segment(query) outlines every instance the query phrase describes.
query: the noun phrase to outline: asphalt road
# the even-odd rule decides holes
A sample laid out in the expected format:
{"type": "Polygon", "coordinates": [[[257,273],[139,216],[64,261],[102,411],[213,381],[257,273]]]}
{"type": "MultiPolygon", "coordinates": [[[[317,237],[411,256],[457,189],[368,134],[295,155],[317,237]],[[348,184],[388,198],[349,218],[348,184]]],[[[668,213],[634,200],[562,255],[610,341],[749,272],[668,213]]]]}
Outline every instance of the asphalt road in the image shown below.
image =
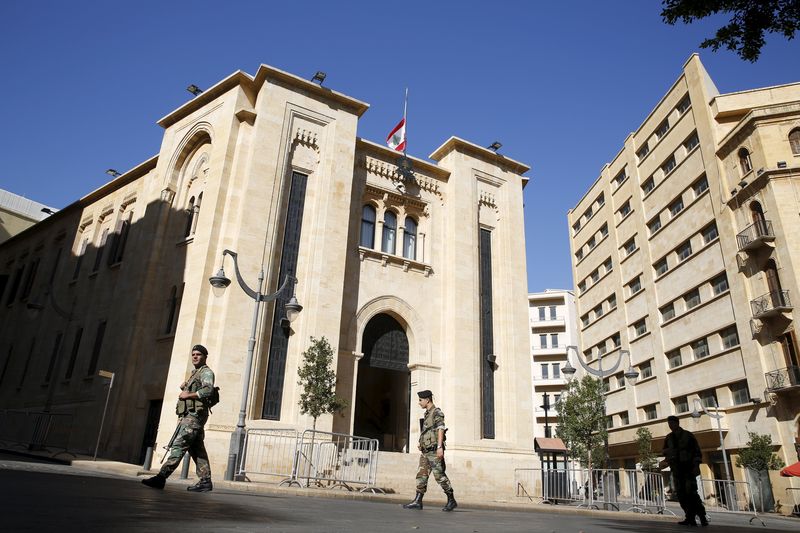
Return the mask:
{"type": "MultiPolygon", "coordinates": [[[[440,512],[440,505],[432,505],[421,511],[408,511],[395,504],[322,498],[252,494],[226,490],[197,494],[187,492],[184,485],[173,483],[162,491],[146,487],[134,478],[81,471],[69,466],[29,462],[0,454],[0,531],[92,532],[96,531],[147,532],[155,531],[272,532],[341,532],[356,533],[379,532],[493,532],[502,531],[603,533],[607,532],[684,531],[693,529],[658,521],[615,519],[611,513],[608,519],[574,514],[469,509],[463,506],[451,513],[440,512]]],[[[736,516],[714,521],[704,532],[717,531],[731,533],[746,531],[797,531],[798,521],[766,518],[768,527],[748,526],[746,517],[736,516]]]]}

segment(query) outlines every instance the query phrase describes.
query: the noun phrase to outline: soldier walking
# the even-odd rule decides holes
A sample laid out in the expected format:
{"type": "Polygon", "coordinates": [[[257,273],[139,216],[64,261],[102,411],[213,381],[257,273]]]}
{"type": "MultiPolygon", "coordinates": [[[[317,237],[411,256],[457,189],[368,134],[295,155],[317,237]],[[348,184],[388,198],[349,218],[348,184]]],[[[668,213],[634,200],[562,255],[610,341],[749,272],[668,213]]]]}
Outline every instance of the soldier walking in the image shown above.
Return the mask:
{"type": "Polygon", "coordinates": [[[419,398],[418,403],[421,408],[425,410],[425,416],[419,420],[421,431],[418,448],[421,452],[419,467],[416,478],[416,498],[411,502],[402,506],[406,509],[416,509],[421,510],[423,506],[423,497],[426,491],[430,474],[433,472],[435,478],[447,496],[447,502],[442,511],[450,512],[457,507],[452,487],[446,473],[446,467],[444,455],[446,429],[443,411],[434,405],[431,390],[424,390],[417,393],[419,398]]]}
{"type": "Polygon", "coordinates": [[[681,525],[694,526],[698,525],[694,517],[698,517],[702,526],[708,525],[705,508],[699,495],[695,476],[700,475],[699,466],[702,461],[702,452],[696,439],[692,433],[680,427],[679,419],[673,415],[666,418],[671,432],[665,439],[663,451],[665,458],[660,464],[662,468],[668,464],[676,486],[679,503],[685,514],[685,519],[677,523],[681,525]]]}
{"type": "Polygon", "coordinates": [[[168,452],[167,459],[156,476],[142,480],[142,484],[159,489],[164,489],[166,480],[178,466],[187,451],[196,465],[196,471],[199,481],[186,489],[193,492],[207,492],[213,489],[210,466],[204,443],[204,427],[209,413],[206,401],[214,392],[215,377],[213,372],[206,364],[208,351],[202,344],[193,346],[191,353],[192,363],[195,369],[188,380],[182,384],[176,408],[179,421],[168,452]]]}

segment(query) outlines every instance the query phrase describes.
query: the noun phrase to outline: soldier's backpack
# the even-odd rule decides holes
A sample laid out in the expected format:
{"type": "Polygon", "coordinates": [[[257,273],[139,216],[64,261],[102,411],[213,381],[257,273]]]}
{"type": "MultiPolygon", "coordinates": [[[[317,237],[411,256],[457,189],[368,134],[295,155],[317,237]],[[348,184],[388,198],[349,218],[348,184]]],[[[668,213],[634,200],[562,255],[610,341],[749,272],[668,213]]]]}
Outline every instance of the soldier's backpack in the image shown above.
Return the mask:
{"type": "Polygon", "coordinates": [[[204,402],[206,406],[211,413],[211,408],[216,405],[220,402],[220,387],[215,386],[213,389],[211,394],[204,402]]]}

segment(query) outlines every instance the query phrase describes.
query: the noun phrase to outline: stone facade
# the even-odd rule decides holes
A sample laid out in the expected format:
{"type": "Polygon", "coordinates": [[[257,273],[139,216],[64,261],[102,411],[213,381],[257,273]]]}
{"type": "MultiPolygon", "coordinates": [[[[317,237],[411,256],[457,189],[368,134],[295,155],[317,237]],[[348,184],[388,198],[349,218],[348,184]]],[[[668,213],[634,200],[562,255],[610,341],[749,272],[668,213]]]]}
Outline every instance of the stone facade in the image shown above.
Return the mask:
{"type": "MultiPolygon", "coordinates": [[[[638,427],[649,427],[658,450],[668,430],[664,419],[673,413],[681,418],[684,427],[696,433],[704,452],[703,477],[725,478],[716,421],[704,414],[695,420],[688,415],[699,401],[719,416],[734,478],[744,480],[745,472],[733,465],[750,432],[771,435],[777,454],[789,464],[797,460],[800,382],[794,302],[798,295],[800,236],[797,208],[800,191],[800,83],[720,95],[696,55],[691,56],[678,79],[638,129],[626,138],[624,145],[569,215],[581,355],[596,366],[601,355],[606,369],[627,349],[640,377],[634,385],[626,384],[622,375],[629,362],[623,359],[616,373],[608,379],[607,412],[611,419],[610,456],[621,465],[632,466],[636,463],[635,433],[638,427]]],[[[785,489],[791,483],[772,472],[773,495],[788,511],[785,489]]]]}
{"type": "Polygon", "coordinates": [[[44,205],[4,190],[0,189],[0,243],[21,232],[48,216],[48,214],[55,211],[44,205]]]}
{"type": "MultiPolygon", "coordinates": [[[[2,296],[0,354],[2,408],[33,411],[46,408],[71,420],[70,449],[83,451],[93,447],[108,382],[98,370],[116,373],[100,455],[128,461],[139,461],[147,444],[164,445],[174,430],[174,401],[191,368],[189,352],[193,343],[205,344],[223,396],[207,426],[206,442],[215,476],[223,476],[230,438],[239,411],[254,301],[234,283],[218,297],[207,280],[219,270],[223,249],[237,251],[240,276],[254,288],[262,266],[265,274],[263,293],[275,292],[287,274],[297,277],[296,296],[305,309],[288,328],[281,319],[284,299],[261,306],[247,407],[247,427],[306,429],[312,420],[298,411],[297,366],[312,337],[326,337],[337,352],[337,393],[349,402],[344,413],[320,418],[317,428],[378,438],[382,450],[414,453],[419,429],[414,391],[429,388],[447,414],[449,463],[466,480],[510,488],[514,467],[532,460],[531,378],[528,351],[522,191],[528,166],[452,136],[429,157],[433,162],[412,158],[414,179],[398,174],[395,151],[357,137],[358,118],[369,108],[365,103],[262,64],[254,77],[238,71],[157,122],[165,129],[159,154],[0,246],[0,269],[12,278],[21,269],[23,293],[11,283],[2,296]],[[69,311],[62,316],[50,305],[33,321],[23,311],[27,301],[45,298],[50,284],[52,300],[69,311]]],[[[223,264],[233,279],[231,258],[223,264]]]]}

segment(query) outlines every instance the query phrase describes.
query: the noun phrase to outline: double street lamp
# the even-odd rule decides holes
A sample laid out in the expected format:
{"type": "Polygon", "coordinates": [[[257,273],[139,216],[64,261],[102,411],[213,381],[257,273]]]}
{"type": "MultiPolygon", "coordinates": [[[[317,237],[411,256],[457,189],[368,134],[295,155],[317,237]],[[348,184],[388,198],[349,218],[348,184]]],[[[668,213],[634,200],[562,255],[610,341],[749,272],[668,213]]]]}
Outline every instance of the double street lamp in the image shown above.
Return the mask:
{"type": "Polygon", "coordinates": [[[255,303],[245,365],[240,408],[236,428],[231,436],[227,468],[225,475],[225,480],[232,481],[243,454],[245,435],[245,422],[257,330],[260,307],[261,303],[275,300],[290,288],[291,297],[284,307],[286,316],[281,318],[281,325],[286,327],[295,320],[303,308],[299,303],[293,290],[298,280],[293,276],[287,275],[279,289],[275,293],[269,294],[262,294],[264,275],[263,264],[259,272],[257,290],[250,288],[241,276],[238,264],[238,253],[225,249],[222,256],[222,263],[216,275],[209,278],[215,296],[221,296],[227,287],[231,284],[231,280],[225,276],[224,267],[225,255],[232,256],[237,281],[242,289],[255,303]]]}
{"type": "MultiPolygon", "coordinates": [[[[613,366],[606,371],[603,367],[603,354],[599,354],[598,359],[598,368],[594,369],[584,362],[579,353],[577,346],[571,345],[567,347],[567,364],[560,370],[566,376],[568,383],[572,380],[576,372],[576,368],[571,365],[569,355],[570,351],[574,351],[576,359],[583,368],[590,374],[599,378],[603,389],[603,409],[602,414],[604,423],[606,423],[606,413],[605,390],[602,381],[616,372],[622,362],[623,358],[627,358],[629,362],[628,370],[623,373],[627,383],[633,384],[640,374],[634,369],[630,363],[630,353],[626,350],[620,350],[617,360],[613,366]]],[[[607,432],[604,444],[604,467],[608,469],[609,456],[607,432]]]]}

